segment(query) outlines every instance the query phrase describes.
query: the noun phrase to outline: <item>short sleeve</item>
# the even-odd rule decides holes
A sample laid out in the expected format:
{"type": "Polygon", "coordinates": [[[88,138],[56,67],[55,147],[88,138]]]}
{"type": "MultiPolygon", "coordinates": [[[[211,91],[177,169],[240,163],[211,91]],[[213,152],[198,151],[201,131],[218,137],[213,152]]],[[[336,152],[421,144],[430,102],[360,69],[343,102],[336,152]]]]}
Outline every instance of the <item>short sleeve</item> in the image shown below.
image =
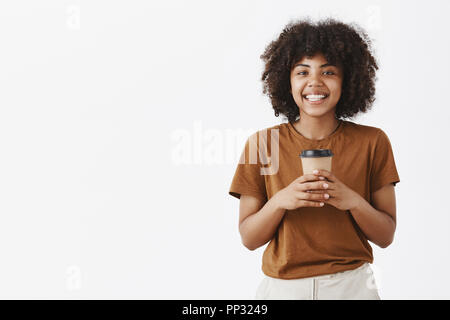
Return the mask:
{"type": "Polygon", "coordinates": [[[390,141],[387,135],[380,128],[376,140],[373,157],[370,178],[370,188],[372,193],[378,190],[382,187],[393,182],[394,186],[400,181],[395,162],[393,152],[390,141]]]}
{"type": "Polygon", "coordinates": [[[255,134],[247,139],[238,164],[229,190],[229,194],[239,199],[242,194],[254,196],[263,199],[267,199],[265,180],[264,176],[261,172],[261,165],[257,158],[258,151],[257,148],[257,135],[255,134]]]}

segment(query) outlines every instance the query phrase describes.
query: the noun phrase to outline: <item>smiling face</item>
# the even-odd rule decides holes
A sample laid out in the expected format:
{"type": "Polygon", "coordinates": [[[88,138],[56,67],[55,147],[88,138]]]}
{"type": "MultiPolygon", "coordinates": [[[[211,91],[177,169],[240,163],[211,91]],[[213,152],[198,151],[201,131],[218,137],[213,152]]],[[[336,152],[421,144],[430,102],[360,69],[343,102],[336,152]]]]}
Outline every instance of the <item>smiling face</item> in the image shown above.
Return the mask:
{"type": "Polygon", "coordinates": [[[332,113],[334,118],[335,107],[341,95],[341,91],[343,75],[342,67],[329,64],[323,54],[319,53],[311,57],[304,57],[295,64],[290,74],[291,92],[293,98],[300,110],[300,118],[304,114],[314,117],[320,117],[326,114],[332,113]]]}

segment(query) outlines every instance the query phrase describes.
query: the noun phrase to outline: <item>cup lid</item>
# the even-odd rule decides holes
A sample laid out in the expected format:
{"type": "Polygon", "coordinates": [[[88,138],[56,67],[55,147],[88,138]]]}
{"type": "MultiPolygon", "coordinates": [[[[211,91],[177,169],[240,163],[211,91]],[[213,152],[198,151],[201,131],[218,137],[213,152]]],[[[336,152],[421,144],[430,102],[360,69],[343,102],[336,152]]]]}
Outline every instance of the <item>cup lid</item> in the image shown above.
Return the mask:
{"type": "Polygon", "coordinates": [[[301,159],[303,157],[307,158],[310,157],[326,157],[333,156],[333,154],[331,150],[329,149],[311,149],[309,150],[303,150],[301,154],[300,155],[301,159]]]}

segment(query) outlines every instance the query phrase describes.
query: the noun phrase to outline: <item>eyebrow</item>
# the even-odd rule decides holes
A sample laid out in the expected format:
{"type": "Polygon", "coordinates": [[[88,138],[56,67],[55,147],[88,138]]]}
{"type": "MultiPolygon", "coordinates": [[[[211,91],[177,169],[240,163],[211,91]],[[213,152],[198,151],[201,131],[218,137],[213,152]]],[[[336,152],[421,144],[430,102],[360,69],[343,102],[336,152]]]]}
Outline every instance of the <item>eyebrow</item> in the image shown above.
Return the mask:
{"type": "MultiPolygon", "coordinates": [[[[327,63],[322,65],[319,67],[321,68],[329,66],[333,66],[336,67],[336,65],[329,63],[327,63]]],[[[295,66],[294,64],[294,68],[298,66],[310,67],[310,65],[298,63],[295,66]]]]}

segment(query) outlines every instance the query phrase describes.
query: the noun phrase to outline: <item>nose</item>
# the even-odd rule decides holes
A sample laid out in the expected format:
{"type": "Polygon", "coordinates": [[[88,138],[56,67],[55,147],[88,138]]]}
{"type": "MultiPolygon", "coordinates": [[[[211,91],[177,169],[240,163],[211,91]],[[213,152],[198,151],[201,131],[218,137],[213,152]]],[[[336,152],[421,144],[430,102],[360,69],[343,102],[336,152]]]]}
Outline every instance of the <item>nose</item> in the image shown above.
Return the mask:
{"type": "Polygon", "coordinates": [[[322,81],[321,81],[319,76],[315,74],[312,74],[310,78],[310,82],[309,80],[308,85],[309,87],[316,86],[321,86],[323,85],[322,81]]]}

